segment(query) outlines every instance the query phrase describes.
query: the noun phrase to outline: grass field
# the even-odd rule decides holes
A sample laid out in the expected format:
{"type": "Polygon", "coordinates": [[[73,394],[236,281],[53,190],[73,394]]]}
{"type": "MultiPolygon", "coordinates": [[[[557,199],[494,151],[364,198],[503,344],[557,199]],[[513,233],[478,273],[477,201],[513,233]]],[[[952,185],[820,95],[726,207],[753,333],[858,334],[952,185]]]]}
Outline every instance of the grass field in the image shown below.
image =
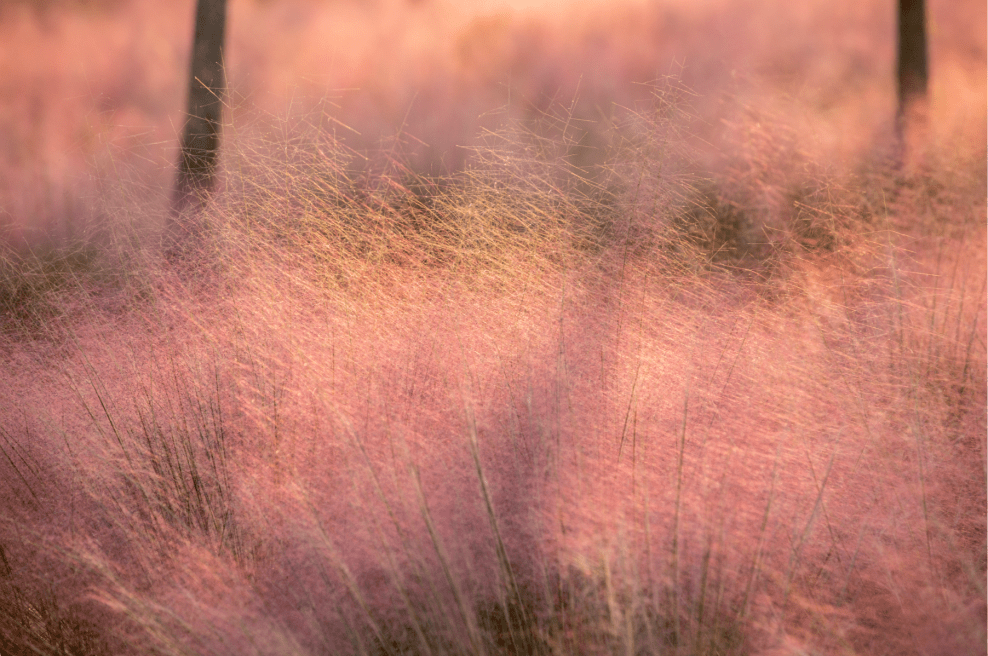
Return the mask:
{"type": "Polygon", "coordinates": [[[185,217],[181,258],[160,255],[185,87],[193,3],[164,0],[17,1],[0,4],[0,542],[0,655],[399,654],[957,655],[986,653],[986,15],[983,2],[930,2],[931,94],[926,130],[917,130],[904,164],[894,157],[894,3],[829,2],[343,2],[231,0],[228,73],[231,84],[217,192],[201,215],[185,217]]]}

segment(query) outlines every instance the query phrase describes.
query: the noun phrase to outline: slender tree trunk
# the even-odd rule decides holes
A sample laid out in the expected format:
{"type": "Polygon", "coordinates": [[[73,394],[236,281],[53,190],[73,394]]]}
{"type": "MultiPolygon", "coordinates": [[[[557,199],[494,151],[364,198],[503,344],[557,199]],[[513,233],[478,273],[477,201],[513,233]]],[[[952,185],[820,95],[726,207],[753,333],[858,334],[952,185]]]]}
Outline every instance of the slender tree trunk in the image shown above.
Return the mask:
{"type": "Polygon", "coordinates": [[[226,15],[226,0],[197,0],[194,44],[192,54],[186,119],[181,139],[181,154],[172,205],[172,216],[176,217],[190,207],[198,207],[212,189],[218,155],[222,107],[225,90],[223,56],[226,15]]]}
{"type": "Polygon", "coordinates": [[[915,128],[920,130],[924,128],[926,108],[928,100],[928,64],[925,7],[925,0],[898,0],[898,41],[897,64],[898,100],[896,123],[897,134],[901,147],[905,148],[911,130],[915,128]]]}

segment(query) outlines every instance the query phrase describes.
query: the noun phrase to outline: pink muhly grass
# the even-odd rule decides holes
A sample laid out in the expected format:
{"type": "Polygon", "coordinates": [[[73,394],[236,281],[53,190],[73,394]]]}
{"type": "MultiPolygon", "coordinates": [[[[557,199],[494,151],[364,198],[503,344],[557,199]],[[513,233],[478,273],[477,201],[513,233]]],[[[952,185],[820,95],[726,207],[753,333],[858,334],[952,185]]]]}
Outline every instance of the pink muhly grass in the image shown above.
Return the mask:
{"type": "Polygon", "coordinates": [[[200,238],[180,267],[164,266],[139,234],[121,233],[101,257],[56,250],[0,259],[0,358],[0,652],[206,654],[982,653],[985,642],[985,280],[983,152],[972,158],[934,140],[924,169],[890,172],[873,155],[832,153],[784,99],[732,106],[712,138],[707,102],[673,79],[649,87],[650,102],[592,121],[586,104],[547,105],[473,141],[459,171],[437,178],[408,163],[400,141],[371,157],[318,126],[324,117],[284,125],[238,114],[230,131],[220,192],[201,217],[200,238]]]}

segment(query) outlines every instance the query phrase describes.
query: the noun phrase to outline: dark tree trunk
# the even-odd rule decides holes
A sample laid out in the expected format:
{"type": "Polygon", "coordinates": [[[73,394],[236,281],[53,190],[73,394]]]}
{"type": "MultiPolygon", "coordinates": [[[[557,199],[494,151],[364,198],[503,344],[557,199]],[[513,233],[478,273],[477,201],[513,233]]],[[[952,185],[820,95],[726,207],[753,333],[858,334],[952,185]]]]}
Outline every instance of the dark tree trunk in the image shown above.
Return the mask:
{"type": "Polygon", "coordinates": [[[225,90],[223,56],[226,15],[226,0],[197,0],[195,35],[191,61],[187,113],[181,140],[181,153],[172,206],[173,216],[192,206],[197,206],[212,189],[218,154],[222,107],[225,90]]]}
{"type": "Polygon", "coordinates": [[[927,96],[928,80],[928,68],[925,5],[925,0],[899,0],[898,23],[898,49],[897,66],[898,88],[898,106],[897,121],[901,130],[911,111],[913,104],[925,102],[927,96]]]}

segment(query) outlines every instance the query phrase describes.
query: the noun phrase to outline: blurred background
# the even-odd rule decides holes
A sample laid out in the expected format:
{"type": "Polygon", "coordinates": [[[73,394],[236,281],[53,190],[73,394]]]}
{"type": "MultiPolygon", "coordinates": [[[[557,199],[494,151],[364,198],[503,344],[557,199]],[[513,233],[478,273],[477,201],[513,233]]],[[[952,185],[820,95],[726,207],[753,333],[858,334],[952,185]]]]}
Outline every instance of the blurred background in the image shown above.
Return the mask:
{"type": "MultiPolygon", "coordinates": [[[[768,116],[820,159],[845,163],[888,147],[895,108],[894,0],[555,0],[229,0],[226,61],[230,89],[224,143],[254,136],[273,142],[314,129],[329,132],[371,160],[380,153],[399,157],[420,174],[443,175],[462,169],[485,131],[557,118],[591,152],[609,127],[650,99],[658,86],[670,79],[685,88],[697,156],[709,166],[768,116]]],[[[149,208],[162,206],[173,177],[185,102],[195,0],[3,0],[0,4],[0,214],[0,226],[7,242],[72,239],[115,204],[143,197],[149,208]]],[[[986,5],[980,0],[930,0],[929,13],[933,138],[953,150],[984,151],[986,104],[986,5]]]]}

